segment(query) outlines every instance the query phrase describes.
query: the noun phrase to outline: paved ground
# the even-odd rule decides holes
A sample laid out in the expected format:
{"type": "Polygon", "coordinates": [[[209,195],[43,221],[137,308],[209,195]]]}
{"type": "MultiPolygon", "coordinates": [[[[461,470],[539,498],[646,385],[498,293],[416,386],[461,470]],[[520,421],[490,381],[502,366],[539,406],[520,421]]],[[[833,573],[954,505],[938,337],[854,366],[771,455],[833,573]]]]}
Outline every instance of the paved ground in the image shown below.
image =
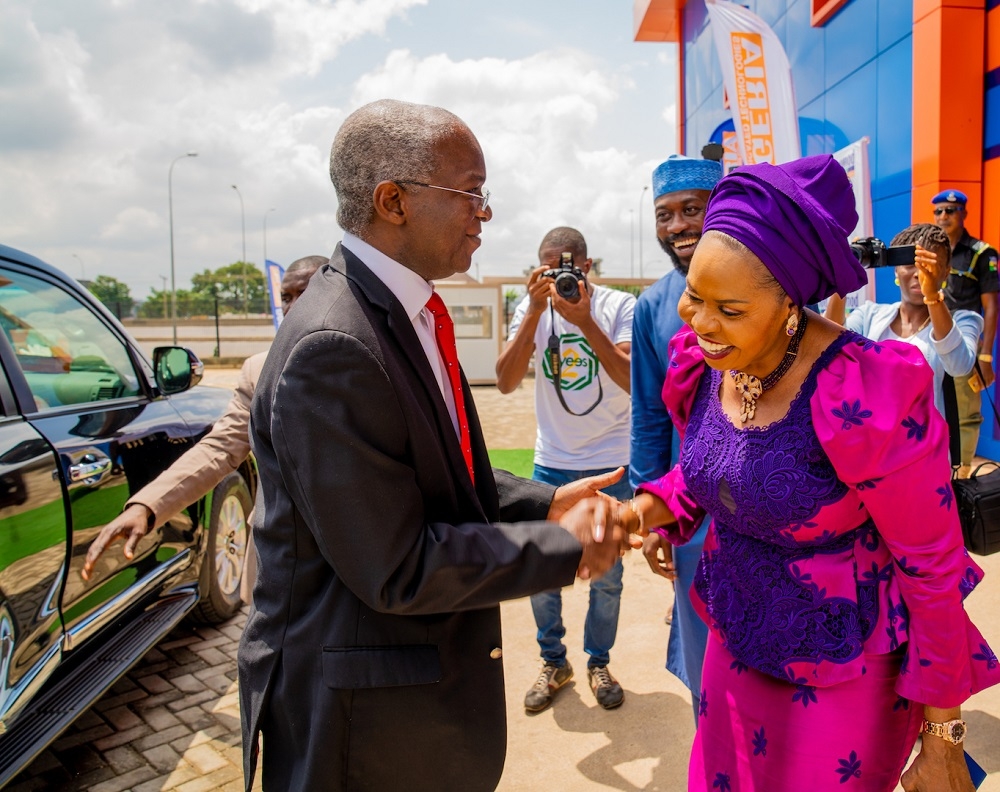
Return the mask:
{"type": "MultiPolygon", "coordinates": [[[[547,711],[529,717],[520,705],[538,670],[533,620],[526,599],[503,605],[504,653],[508,706],[508,754],[501,792],[596,792],[610,790],[657,792],[682,792],[686,787],[686,762],[694,728],[687,692],[663,667],[668,628],[662,622],[673,595],[667,583],[649,573],[639,553],[627,557],[619,632],[611,666],[627,692],[623,707],[609,713],[598,708],[586,683],[582,628],[587,602],[587,585],[578,584],[564,592],[564,616],[568,631],[569,658],[579,674],[547,711]]],[[[242,789],[241,756],[235,662],[236,648],[246,612],[216,629],[179,627],[8,788],[14,790],[89,790],[93,792],[174,790],[193,792],[242,789]]],[[[525,448],[534,445],[534,421],[530,384],[507,397],[490,388],[476,388],[476,399],[491,448],[525,448]]],[[[1000,689],[975,696],[964,708],[971,729],[967,748],[991,774],[981,790],[1000,792],[1000,689]]],[[[1000,645],[1000,554],[980,561],[987,573],[987,580],[966,604],[970,613],[995,648],[1000,645]]],[[[235,372],[210,370],[205,381],[230,387],[235,383],[235,372]]]]}

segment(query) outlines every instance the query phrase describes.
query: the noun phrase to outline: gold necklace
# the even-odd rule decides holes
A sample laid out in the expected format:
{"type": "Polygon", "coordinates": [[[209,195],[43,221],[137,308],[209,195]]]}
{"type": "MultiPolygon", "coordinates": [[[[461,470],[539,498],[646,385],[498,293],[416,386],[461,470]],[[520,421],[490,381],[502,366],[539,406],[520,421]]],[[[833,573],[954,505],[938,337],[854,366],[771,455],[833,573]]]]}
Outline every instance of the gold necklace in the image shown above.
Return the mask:
{"type": "MultiPolygon", "coordinates": [[[[899,336],[902,338],[908,338],[913,337],[917,335],[930,324],[931,320],[929,313],[927,317],[921,325],[913,332],[908,336],[899,336]]],[[[902,318],[901,315],[900,313],[900,318],[902,318]]]]}
{"type": "Polygon", "coordinates": [[[774,371],[762,379],[742,371],[730,370],[729,374],[733,379],[736,391],[741,396],[740,415],[741,424],[754,418],[757,400],[762,396],[764,392],[774,387],[790,368],[796,357],[799,344],[804,334],[807,321],[807,313],[802,310],[796,331],[790,341],[784,356],[774,371]]]}

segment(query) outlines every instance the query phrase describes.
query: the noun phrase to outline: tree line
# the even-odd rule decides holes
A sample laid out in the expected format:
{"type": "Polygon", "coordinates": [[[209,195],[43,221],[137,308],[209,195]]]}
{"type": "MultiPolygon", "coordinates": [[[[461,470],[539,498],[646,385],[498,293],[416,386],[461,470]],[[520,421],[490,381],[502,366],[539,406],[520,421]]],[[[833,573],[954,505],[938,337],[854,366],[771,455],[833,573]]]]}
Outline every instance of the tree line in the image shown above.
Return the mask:
{"type": "MultiPolygon", "coordinates": [[[[190,289],[176,289],[177,316],[182,318],[247,313],[254,314],[271,313],[264,273],[252,263],[238,261],[214,270],[207,269],[192,277],[190,289]]],[[[129,286],[116,278],[99,274],[95,279],[83,283],[94,296],[119,318],[135,315],[141,318],[170,318],[171,290],[151,288],[148,296],[140,301],[132,297],[129,286]]]]}

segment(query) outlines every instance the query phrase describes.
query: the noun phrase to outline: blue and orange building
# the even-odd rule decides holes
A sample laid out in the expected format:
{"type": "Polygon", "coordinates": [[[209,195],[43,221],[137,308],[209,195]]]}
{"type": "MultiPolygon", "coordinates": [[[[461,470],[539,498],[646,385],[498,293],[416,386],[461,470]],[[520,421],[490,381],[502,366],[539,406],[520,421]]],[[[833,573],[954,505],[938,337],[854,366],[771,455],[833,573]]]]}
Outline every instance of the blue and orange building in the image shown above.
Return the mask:
{"type": "MultiPolygon", "coordinates": [[[[885,240],[912,222],[931,222],[931,195],[953,187],[969,195],[967,227],[972,234],[1000,246],[1000,0],[740,0],[768,24],[782,42],[792,70],[803,155],[832,152],[868,136],[874,233],[885,240]]],[[[704,0],[633,0],[635,40],[675,43],[679,46],[677,151],[694,157],[731,115],[725,104],[722,74],[714,47],[704,0]]],[[[980,454],[1000,459],[1000,429],[988,420],[980,437],[980,454]]],[[[876,274],[876,297],[886,301],[899,299],[891,272],[876,274]]],[[[984,416],[993,415],[985,404],[984,416]]]]}

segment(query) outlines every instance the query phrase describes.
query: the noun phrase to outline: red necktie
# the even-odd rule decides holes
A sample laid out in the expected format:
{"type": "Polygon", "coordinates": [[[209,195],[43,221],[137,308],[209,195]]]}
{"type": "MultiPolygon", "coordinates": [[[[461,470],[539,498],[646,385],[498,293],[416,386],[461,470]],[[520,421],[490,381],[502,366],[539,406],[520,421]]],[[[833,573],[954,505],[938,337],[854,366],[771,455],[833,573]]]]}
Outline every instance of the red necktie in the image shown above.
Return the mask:
{"type": "Polygon", "coordinates": [[[425,305],[435,317],[435,335],[438,347],[446,364],[448,377],[453,394],[459,428],[461,450],[471,478],[474,484],[474,471],[469,428],[462,387],[453,322],[440,296],[435,291],[425,305]]]}

